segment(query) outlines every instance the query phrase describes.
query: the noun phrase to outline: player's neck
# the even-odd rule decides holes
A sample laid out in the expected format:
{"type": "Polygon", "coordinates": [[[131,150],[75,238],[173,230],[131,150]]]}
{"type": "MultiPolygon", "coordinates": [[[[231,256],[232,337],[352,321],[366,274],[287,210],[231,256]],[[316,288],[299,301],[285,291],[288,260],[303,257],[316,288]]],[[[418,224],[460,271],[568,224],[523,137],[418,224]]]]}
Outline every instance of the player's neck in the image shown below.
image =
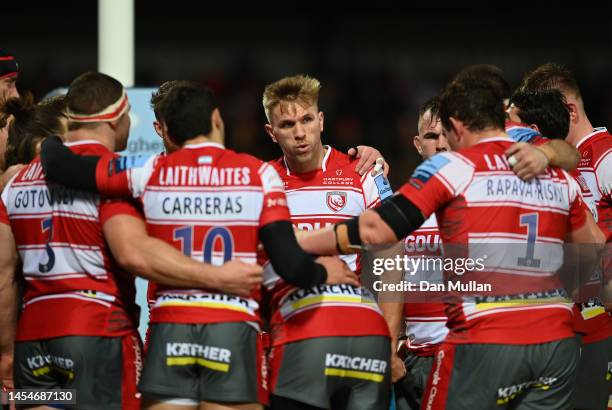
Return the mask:
{"type": "Polygon", "coordinates": [[[314,171],[322,168],[323,161],[325,157],[327,151],[325,147],[320,143],[314,150],[314,154],[310,160],[306,162],[301,162],[295,158],[285,156],[285,160],[290,172],[295,173],[306,173],[314,171]]]}
{"type": "Polygon", "coordinates": [[[110,130],[106,130],[102,126],[94,128],[81,128],[74,130],[68,131],[66,135],[66,142],[76,142],[90,140],[94,140],[99,142],[103,144],[109,151],[114,152],[115,150],[115,138],[114,133],[110,130]]]}
{"type": "Polygon", "coordinates": [[[488,130],[485,130],[474,132],[469,137],[470,146],[476,144],[481,141],[490,138],[501,137],[506,135],[504,130],[500,129],[492,129],[488,130]]]}
{"type": "Polygon", "coordinates": [[[589,119],[584,115],[580,121],[573,126],[566,140],[569,143],[574,147],[589,134],[593,133],[593,127],[589,119]]]}
{"type": "Polygon", "coordinates": [[[207,135],[199,135],[189,140],[185,141],[184,145],[195,145],[205,143],[215,143],[219,144],[224,145],[224,139],[217,133],[211,133],[207,135]]]}

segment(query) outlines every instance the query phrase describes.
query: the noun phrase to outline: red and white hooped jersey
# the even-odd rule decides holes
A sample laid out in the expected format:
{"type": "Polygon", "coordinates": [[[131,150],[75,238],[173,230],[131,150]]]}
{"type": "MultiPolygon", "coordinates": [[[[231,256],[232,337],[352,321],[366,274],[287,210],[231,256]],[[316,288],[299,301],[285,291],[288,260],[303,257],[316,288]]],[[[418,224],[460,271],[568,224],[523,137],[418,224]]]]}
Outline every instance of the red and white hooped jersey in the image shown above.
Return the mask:
{"type": "MultiPolygon", "coordinates": [[[[580,153],[581,159],[577,169],[579,174],[577,177],[587,186],[595,205],[594,216],[598,225],[606,237],[608,248],[612,242],[612,136],[605,127],[594,129],[593,133],[587,135],[577,143],[576,147],[580,153]]],[[[600,303],[587,303],[581,305],[580,309],[576,309],[576,329],[584,333],[583,343],[589,343],[604,339],[612,335],[612,318],[600,303]]],[[[612,266],[608,258],[604,257],[604,264],[600,273],[604,275],[604,283],[612,274],[612,266]]],[[[595,288],[599,289],[602,282],[602,277],[594,277],[595,288]]]]}
{"type": "MultiPolygon", "coordinates": [[[[321,285],[307,289],[299,289],[288,284],[278,277],[269,262],[264,265],[264,284],[269,294],[271,310],[270,314],[272,344],[276,345],[309,338],[335,336],[389,335],[388,327],[373,296],[366,288],[346,285],[321,285]]],[[[344,154],[326,145],[326,152],[321,169],[306,173],[296,174],[290,171],[283,157],[270,163],[277,171],[283,181],[293,225],[299,229],[312,230],[322,228],[351,218],[380,203],[379,193],[373,178],[369,172],[362,176],[355,172],[356,162],[344,154]]],[[[356,255],[341,256],[352,270],[360,270],[356,255]]]]}
{"type": "Polygon", "coordinates": [[[577,143],[576,147],[582,156],[578,167],[578,170],[592,193],[597,207],[597,223],[606,236],[608,242],[612,241],[612,136],[604,126],[600,128],[595,128],[593,133],[586,136],[577,143]]]}
{"type": "MultiPolygon", "coordinates": [[[[250,155],[237,153],[217,143],[207,142],[185,146],[173,153],[144,160],[124,159],[98,164],[97,183],[100,192],[119,194],[130,193],[142,201],[149,234],[170,244],[194,259],[218,265],[235,258],[255,264],[259,229],[269,223],[289,219],[289,213],[281,179],[273,167],[250,155]]],[[[239,321],[259,322],[259,290],[246,298],[206,289],[176,289],[158,284],[156,288],[155,300],[151,307],[151,322],[192,323],[209,323],[239,321]]]]}
{"type": "MultiPolygon", "coordinates": [[[[31,340],[73,335],[118,336],[132,332],[138,325],[138,309],[135,303],[135,288],[133,276],[123,271],[114,261],[103,236],[102,227],[107,220],[120,213],[143,218],[133,204],[123,201],[101,199],[99,195],[79,191],[46,182],[40,161],[38,157],[15,176],[2,193],[0,204],[0,221],[11,226],[23,266],[22,270],[25,281],[23,311],[18,324],[17,340],[31,340]]],[[[65,144],[76,153],[86,155],[113,155],[98,141],[82,141],[65,144]]]]}
{"type": "MultiPolygon", "coordinates": [[[[404,312],[406,329],[405,333],[407,337],[406,346],[412,353],[418,356],[432,356],[439,345],[446,337],[449,331],[446,325],[447,317],[445,310],[445,304],[439,301],[429,302],[410,302],[411,295],[407,295],[407,300],[404,306],[404,312]]],[[[406,236],[404,240],[404,251],[406,255],[416,257],[424,256],[428,258],[433,258],[441,255],[441,245],[440,234],[435,214],[431,214],[419,229],[406,236]]],[[[422,268],[415,272],[406,272],[405,280],[418,284],[421,280],[430,283],[443,283],[443,272],[433,266],[427,268],[422,268]]],[[[422,292],[421,297],[428,298],[427,292],[422,292]]]]}
{"type": "Polygon", "coordinates": [[[578,229],[585,224],[585,206],[580,195],[577,183],[563,170],[549,169],[546,174],[528,182],[521,181],[512,171],[503,152],[514,142],[505,136],[481,140],[478,144],[458,152],[437,154],[417,167],[410,180],[399,191],[418,207],[425,216],[436,213],[446,258],[451,247],[458,246],[471,258],[481,258],[484,269],[471,271],[472,278],[484,278],[492,284],[492,291],[481,293],[473,292],[461,302],[447,309],[450,332],[446,340],[451,343],[491,343],[522,344],[541,343],[573,336],[571,305],[564,296],[561,286],[554,274],[564,260],[562,246],[566,232],[578,229]]]}
{"type": "MultiPolygon", "coordinates": [[[[599,272],[595,272],[591,280],[581,287],[581,299],[592,298],[583,303],[576,303],[574,307],[574,330],[583,334],[583,342],[590,343],[607,337],[612,328],[609,313],[605,311],[603,304],[593,297],[597,295],[601,289],[602,279],[599,272]]],[[[580,187],[582,198],[597,222],[599,218],[598,211],[599,207],[592,190],[597,190],[593,170],[588,167],[593,157],[589,151],[580,151],[583,158],[578,169],[570,172],[580,187]],[[588,169],[584,176],[581,171],[582,164],[588,169]],[[591,179],[591,184],[587,184],[587,178],[591,179]]],[[[537,146],[550,141],[524,124],[515,123],[506,121],[506,131],[512,139],[518,142],[526,142],[537,146]]],[[[608,153],[612,145],[612,140],[607,133],[608,153]]],[[[600,224],[600,228],[604,229],[606,224],[600,224]]],[[[607,150],[599,149],[599,154],[607,150]]],[[[584,141],[591,137],[587,136],[584,141]]],[[[597,145],[601,149],[601,144],[597,145]]]]}

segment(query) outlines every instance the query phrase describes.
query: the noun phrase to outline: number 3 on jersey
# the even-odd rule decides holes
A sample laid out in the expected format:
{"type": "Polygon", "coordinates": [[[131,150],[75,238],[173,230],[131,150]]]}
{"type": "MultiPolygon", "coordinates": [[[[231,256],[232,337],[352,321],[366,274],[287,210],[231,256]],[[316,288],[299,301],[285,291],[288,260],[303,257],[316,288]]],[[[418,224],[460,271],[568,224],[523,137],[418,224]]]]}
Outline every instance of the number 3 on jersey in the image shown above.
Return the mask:
{"type": "Polygon", "coordinates": [[[42,273],[47,273],[51,271],[55,263],[55,254],[50,244],[52,240],[53,234],[53,229],[52,218],[51,217],[41,220],[41,227],[43,234],[48,230],[48,234],[45,246],[47,257],[47,263],[39,263],[39,271],[42,273]]]}
{"type": "MultiPolygon", "coordinates": [[[[203,255],[203,261],[206,263],[212,263],[214,247],[217,239],[221,240],[221,243],[223,251],[223,263],[224,263],[232,259],[234,241],[231,233],[226,227],[217,226],[209,229],[203,240],[203,247],[202,251],[203,255]]],[[[187,226],[174,229],[173,234],[173,240],[181,242],[181,251],[187,256],[191,257],[193,248],[193,226],[187,226]]]]}

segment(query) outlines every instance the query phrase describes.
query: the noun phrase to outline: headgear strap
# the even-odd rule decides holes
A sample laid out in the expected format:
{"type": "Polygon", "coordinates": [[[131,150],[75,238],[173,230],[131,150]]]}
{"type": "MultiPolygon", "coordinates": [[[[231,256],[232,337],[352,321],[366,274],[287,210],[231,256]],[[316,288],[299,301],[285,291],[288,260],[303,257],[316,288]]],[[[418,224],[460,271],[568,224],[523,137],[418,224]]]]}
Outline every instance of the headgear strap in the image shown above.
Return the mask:
{"type": "Polygon", "coordinates": [[[126,92],[122,89],[122,94],[118,100],[97,113],[85,114],[76,113],[67,108],[67,115],[70,122],[88,123],[95,122],[112,122],[120,118],[127,110],[129,106],[128,99],[126,92]]]}

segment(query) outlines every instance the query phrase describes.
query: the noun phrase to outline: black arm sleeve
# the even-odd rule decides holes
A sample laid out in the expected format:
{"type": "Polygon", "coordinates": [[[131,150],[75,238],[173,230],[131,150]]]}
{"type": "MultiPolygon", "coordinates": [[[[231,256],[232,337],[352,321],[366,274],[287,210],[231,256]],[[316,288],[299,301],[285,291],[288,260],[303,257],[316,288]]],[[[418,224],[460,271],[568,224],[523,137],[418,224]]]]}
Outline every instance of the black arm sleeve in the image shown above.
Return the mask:
{"type": "Polygon", "coordinates": [[[422,225],[425,219],[419,208],[414,205],[411,201],[401,194],[397,194],[372,210],[377,212],[383,220],[393,231],[398,239],[404,238],[408,234],[417,229],[422,225]]]}
{"type": "Polygon", "coordinates": [[[324,267],[314,261],[312,257],[303,250],[298,244],[294,234],[292,224],[288,221],[278,221],[267,224],[260,229],[260,238],[267,253],[275,272],[291,285],[306,288],[325,283],[327,279],[327,273],[324,267]]]}
{"type": "Polygon", "coordinates": [[[45,139],[42,144],[41,149],[41,162],[47,179],[77,189],[93,192],[97,192],[96,179],[96,168],[100,157],[94,156],[82,156],[74,153],[67,147],[62,142],[58,137],[52,136],[45,139]]]}

